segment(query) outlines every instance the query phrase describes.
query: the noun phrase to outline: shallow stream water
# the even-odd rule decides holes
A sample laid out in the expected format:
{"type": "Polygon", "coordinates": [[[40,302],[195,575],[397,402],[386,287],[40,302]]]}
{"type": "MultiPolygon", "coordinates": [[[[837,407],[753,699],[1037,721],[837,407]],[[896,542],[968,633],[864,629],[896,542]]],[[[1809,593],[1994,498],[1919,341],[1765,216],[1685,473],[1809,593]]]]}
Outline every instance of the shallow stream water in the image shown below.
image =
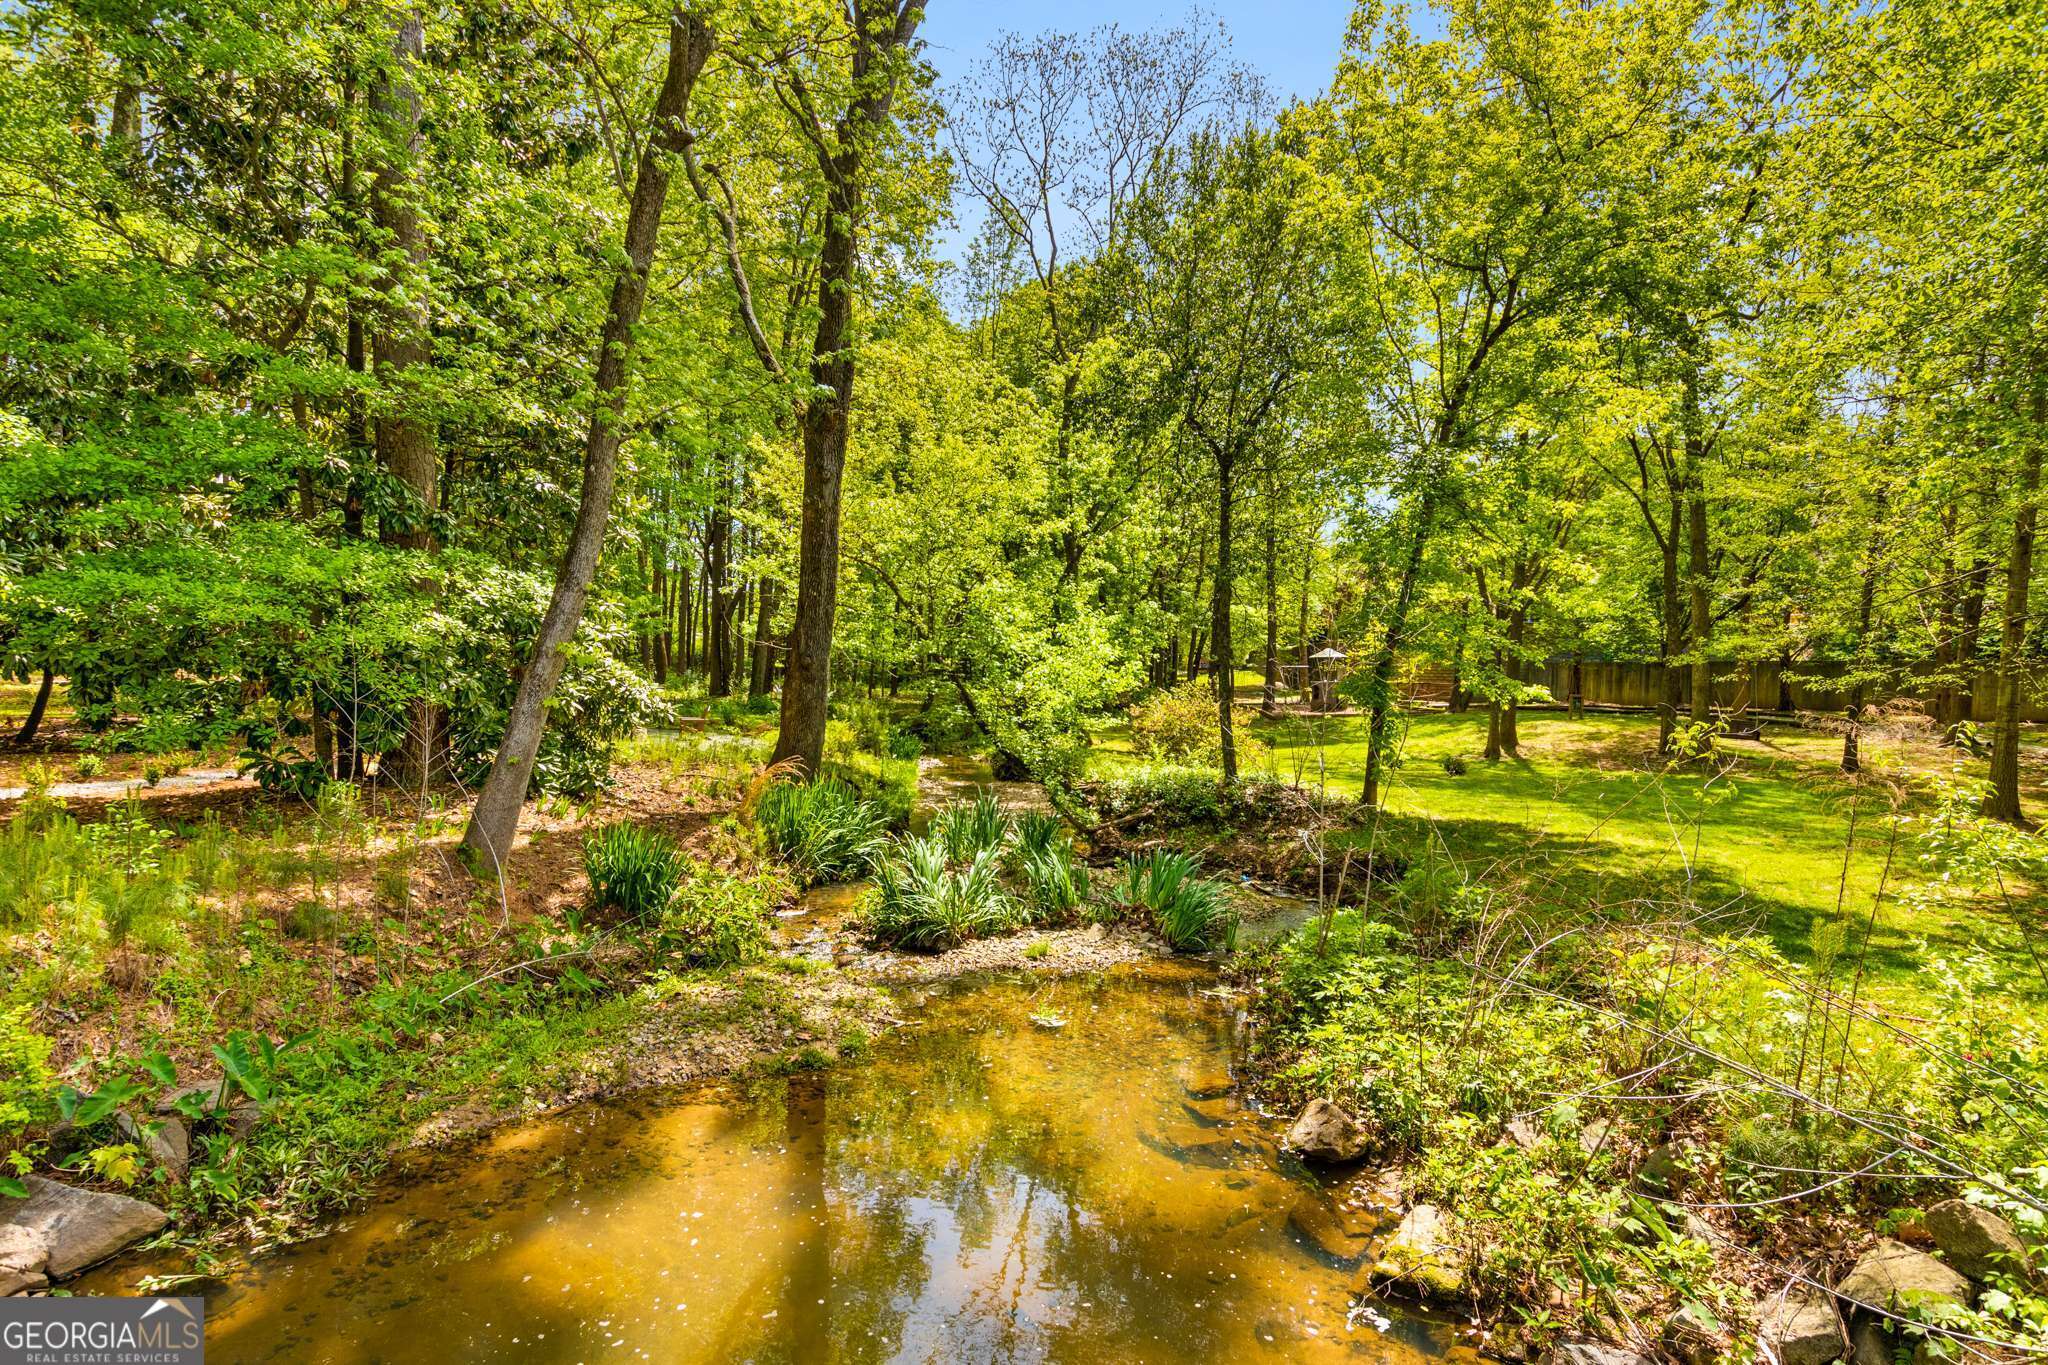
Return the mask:
{"type": "MultiPolygon", "coordinates": [[[[880,1039],[870,1057],[821,1072],[639,1095],[499,1131],[467,1151],[411,1159],[381,1183],[382,1193],[321,1237],[256,1259],[207,1292],[209,1360],[239,1361],[1124,1362],[1477,1360],[1452,1326],[1378,1301],[1354,1308],[1362,1266],[1380,1224],[1367,1175],[1331,1183],[1278,1152],[1282,1121],[1245,1106],[1231,1078],[1238,1013],[1211,964],[1170,960],[1064,979],[986,978],[903,992],[899,1009],[913,1023],[880,1039]]],[[[836,958],[860,888],[819,888],[780,925],[785,951],[836,958]]],[[[920,773],[920,814],[989,784],[973,760],[936,759],[920,773]]],[[[1251,937],[1303,922],[1313,907],[1266,898],[1251,937]]],[[[143,1267],[131,1262],[88,1275],[77,1292],[123,1292],[143,1267]]],[[[993,784],[1007,806],[1042,799],[1022,784],[993,784]]]]}
{"type": "Polygon", "coordinates": [[[829,1071],[638,1097],[499,1132],[474,1151],[419,1162],[326,1236],[261,1258],[209,1295],[208,1351],[213,1362],[276,1361],[1374,1361],[1469,1358],[1450,1326],[1392,1310],[1392,1320],[1349,1311],[1373,1218],[1356,1187],[1328,1186],[1277,1153],[1278,1122],[1241,1106],[1230,1082],[1234,1011],[1201,965],[1169,963],[1062,981],[985,980],[906,997],[913,1025],[878,1042],[871,1058],[829,1071]]]}

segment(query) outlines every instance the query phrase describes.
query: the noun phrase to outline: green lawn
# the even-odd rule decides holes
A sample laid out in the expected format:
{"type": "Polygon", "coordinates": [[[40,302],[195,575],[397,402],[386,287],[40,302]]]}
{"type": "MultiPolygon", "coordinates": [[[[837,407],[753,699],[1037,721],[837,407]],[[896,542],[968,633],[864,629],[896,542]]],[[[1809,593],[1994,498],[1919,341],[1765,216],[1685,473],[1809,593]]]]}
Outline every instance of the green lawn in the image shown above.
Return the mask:
{"type": "MultiPolygon", "coordinates": [[[[1760,742],[1729,744],[1734,770],[1708,783],[1697,771],[1666,772],[1653,758],[1655,722],[1637,716],[1524,714],[1520,760],[1484,762],[1485,715],[1465,714],[1422,713],[1409,718],[1378,838],[1412,856],[1436,839],[1471,877],[1518,888],[1564,915],[1626,909],[1631,917],[1698,916],[1722,932],[1763,932],[1794,959],[1806,957],[1814,918],[1836,915],[1838,900],[1858,939],[1879,887],[1892,834],[1890,804],[1879,781],[1857,787],[1835,770],[1840,740],[1786,726],[1760,742]],[[1843,882],[1851,803],[1856,805],[1856,844],[1843,882]],[[1453,777],[1443,765],[1450,755],[1465,759],[1466,772],[1453,777]]],[[[1932,908],[1901,894],[1921,880],[1914,824],[1900,826],[1891,876],[1872,937],[1871,963],[1893,988],[1912,994],[1913,978],[1930,956],[1985,946],[2021,965],[2026,959],[2012,923],[1993,902],[1932,908]]],[[[1250,731],[1271,745],[1259,766],[1284,779],[1356,795],[1363,775],[1365,728],[1363,719],[1253,721],[1250,731]]],[[[1870,767],[1922,793],[1928,778],[1952,761],[1950,753],[1905,740],[1865,746],[1870,767]]],[[[1130,761],[1127,738],[1111,730],[1097,744],[1105,769],[1130,761]]],[[[1908,816],[1926,804],[1916,797],[1908,803],[1908,816]]]]}

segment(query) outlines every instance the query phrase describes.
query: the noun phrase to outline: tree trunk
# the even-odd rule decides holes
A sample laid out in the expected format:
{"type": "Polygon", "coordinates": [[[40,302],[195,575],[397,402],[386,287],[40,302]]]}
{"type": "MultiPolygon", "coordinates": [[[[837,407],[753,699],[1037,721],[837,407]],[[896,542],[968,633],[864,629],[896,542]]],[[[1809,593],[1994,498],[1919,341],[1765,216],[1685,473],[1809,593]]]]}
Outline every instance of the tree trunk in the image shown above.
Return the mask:
{"type": "Polygon", "coordinates": [[[1233,572],[1232,563],[1232,521],[1234,486],[1234,452],[1227,445],[1216,450],[1218,485],[1218,549],[1212,601],[1211,647],[1215,662],[1214,683],[1218,712],[1220,769],[1224,783],[1234,783],[1238,777],[1232,709],[1234,697],[1235,660],[1231,634],[1233,572]]]}
{"type": "Polygon", "coordinates": [[[1582,718],[1584,701],[1583,686],[1583,663],[1581,654],[1575,651],[1571,657],[1568,688],[1569,700],[1569,715],[1574,719],[1582,718]]]}
{"type": "Polygon", "coordinates": [[[1271,489],[1269,488],[1264,551],[1265,623],[1265,640],[1262,705],[1267,714],[1276,713],[1279,671],[1278,650],[1277,531],[1271,489]]]}
{"type": "Polygon", "coordinates": [[[652,579],[650,591],[657,604],[657,611],[650,631],[654,676],[657,683],[665,685],[668,681],[669,667],[668,642],[664,626],[668,589],[664,550],[657,544],[652,555],[652,579]]]}
{"type": "Polygon", "coordinates": [[[1707,506],[1695,471],[1688,509],[1688,571],[1690,594],[1690,622],[1688,648],[1692,652],[1690,718],[1695,725],[1704,726],[1712,719],[1712,673],[1708,656],[1711,628],[1711,604],[1707,506]]]}
{"type": "Polygon", "coordinates": [[[1298,662],[1300,670],[1296,690],[1297,703],[1305,708],[1310,700],[1310,640],[1309,629],[1310,591],[1315,556],[1316,542],[1312,538],[1305,548],[1298,618],[1298,662]]]}
{"type": "Polygon", "coordinates": [[[669,182],[669,158],[679,153],[689,137],[685,121],[690,94],[711,48],[711,33],[702,19],[678,13],[671,18],[666,72],[638,167],[625,232],[626,266],[615,280],[595,360],[594,401],[588,429],[577,516],[558,571],[552,598],[517,690],[504,735],[464,837],[462,848],[479,874],[500,878],[512,845],[545,724],[545,705],[560,679],[602,548],[615,481],[635,329],[641,314],[669,182]]]}
{"type": "MultiPolygon", "coordinates": [[[[1504,678],[1518,688],[1521,665],[1520,647],[1526,633],[1526,610],[1518,606],[1511,612],[1507,630],[1508,647],[1504,652],[1501,668],[1504,678]]],[[[1509,758],[1519,758],[1518,715],[1518,698],[1512,691],[1500,707],[1499,747],[1509,758]]]]}
{"type": "Polygon", "coordinates": [[[888,120],[895,80],[872,68],[907,48],[924,11],[907,3],[901,11],[875,0],[854,0],[853,95],[833,147],[815,146],[827,186],[818,274],[819,312],[809,371],[814,395],[805,405],[801,422],[804,474],[796,599],[784,678],[778,735],[771,762],[793,761],[805,774],[816,774],[822,761],[830,691],[830,655],[836,610],[841,489],[855,376],[852,331],[858,260],[857,226],[862,212],[865,142],[888,120]]]}
{"type": "Polygon", "coordinates": [[[393,61],[371,90],[370,114],[378,136],[370,209],[377,227],[386,235],[386,296],[372,346],[380,386],[400,392],[397,409],[378,418],[377,439],[381,464],[411,492],[418,504],[401,519],[387,518],[380,535],[388,543],[419,549],[432,549],[431,513],[435,510],[439,462],[432,426],[409,413],[408,372],[430,363],[428,302],[424,279],[428,247],[420,216],[416,163],[421,150],[421,97],[415,85],[415,72],[423,57],[423,21],[417,13],[403,18],[393,41],[393,61]]]}
{"type": "Polygon", "coordinates": [[[749,698],[764,698],[772,691],[775,659],[775,642],[771,634],[779,595],[774,579],[763,578],[757,594],[757,615],[753,644],[749,686],[749,698]]]}
{"type": "Polygon", "coordinates": [[[2033,429],[2024,441],[2017,504],[2007,571],[1998,668],[1998,723],[1991,763],[1992,789],[1985,801],[1985,814],[2016,825],[2026,825],[2019,793],[2019,755],[2028,608],[2043,446],[2048,439],[2048,382],[2037,376],[2032,399],[2033,429]]]}
{"type": "Polygon", "coordinates": [[[729,627],[732,605],[728,582],[730,565],[731,515],[725,503],[725,480],[721,477],[719,502],[710,509],[707,518],[706,572],[710,609],[710,624],[707,632],[709,684],[709,696],[725,697],[731,694],[732,670],[729,627]]]}
{"type": "Polygon", "coordinates": [[[1847,709],[1841,771],[1849,775],[1860,771],[1859,743],[1867,689],[1862,672],[1868,656],[1878,574],[1882,528],[1887,521],[1888,499],[1885,489],[1877,493],[1871,532],[1867,541],[1860,582],[1855,672],[1847,709]]]}
{"type": "Polygon", "coordinates": [[[1675,494],[1670,501],[1668,528],[1661,542],[1661,589],[1660,602],[1663,620],[1663,686],[1665,698],[1659,719],[1659,752],[1669,752],[1684,698],[1684,681],[1681,671],[1686,625],[1680,613],[1680,585],[1678,542],[1682,521],[1682,506],[1675,494]]]}
{"type": "Polygon", "coordinates": [[[52,668],[47,665],[42,668],[39,687],[30,709],[14,740],[17,745],[26,745],[35,739],[45,715],[53,691],[54,677],[52,668]]]}
{"type": "MultiPolygon", "coordinates": [[[[425,265],[429,250],[421,220],[417,163],[422,147],[422,100],[415,82],[424,47],[423,18],[414,13],[401,20],[393,41],[391,62],[372,87],[368,109],[378,134],[371,194],[372,218],[389,243],[384,250],[385,294],[371,346],[379,386],[393,407],[376,420],[378,463],[411,493],[412,505],[380,520],[380,538],[384,543],[416,550],[432,550],[440,462],[433,427],[414,412],[416,375],[431,363],[425,265]]],[[[386,771],[395,782],[424,784],[432,780],[445,724],[440,708],[427,700],[412,703],[403,742],[386,771]]]]}
{"type": "Polygon", "coordinates": [[[1418,500],[1416,521],[1395,602],[1381,646],[1376,656],[1368,682],[1368,746],[1361,798],[1367,806],[1378,806],[1392,683],[1398,652],[1404,646],[1407,621],[1435,511],[1436,487],[1431,483],[1418,500]]]}

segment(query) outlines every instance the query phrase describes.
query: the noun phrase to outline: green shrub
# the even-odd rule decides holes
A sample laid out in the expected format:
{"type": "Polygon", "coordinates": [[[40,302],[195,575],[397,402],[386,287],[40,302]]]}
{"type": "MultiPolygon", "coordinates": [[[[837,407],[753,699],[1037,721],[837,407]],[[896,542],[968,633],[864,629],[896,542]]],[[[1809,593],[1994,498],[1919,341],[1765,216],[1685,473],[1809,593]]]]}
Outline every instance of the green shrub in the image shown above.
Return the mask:
{"type": "Polygon", "coordinates": [[[935,814],[930,825],[930,834],[944,845],[949,859],[953,861],[965,861],[985,852],[999,851],[1010,839],[1013,831],[1012,820],[992,791],[983,790],[971,801],[951,805],[935,814]]]}
{"type": "MultiPolygon", "coordinates": [[[[29,1006],[23,1004],[0,1010],[0,1157],[4,1157],[19,1130],[41,1115],[48,1103],[53,1077],[49,1064],[53,1042],[34,1029],[29,1006]]],[[[0,1164],[0,1179],[10,1174],[4,1164],[0,1164]]]]}
{"type": "Polygon", "coordinates": [[[1177,761],[1216,756],[1218,741],[1218,714],[1215,690],[1209,678],[1199,677],[1154,694],[1133,706],[1129,713],[1129,724],[1136,750],[1147,757],[1177,761]]]}
{"type": "Polygon", "coordinates": [[[790,864],[807,884],[856,880],[868,874],[886,849],[887,819],[878,807],[860,798],[849,785],[833,778],[823,778],[810,783],[776,783],[762,795],[755,818],[771,850],[790,864]]]}
{"type": "Polygon", "coordinates": [[[1090,892],[1089,868],[1075,857],[1071,844],[1059,841],[1033,847],[1020,842],[1018,859],[1028,899],[1039,921],[1060,921],[1069,918],[1087,904],[1090,892]]]}
{"type": "Polygon", "coordinates": [[[769,918],[778,890],[773,878],[733,876],[685,859],[687,874],[670,900],[657,930],[658,947],[693,966],[722,967],[754,961],[765,956],[770,946],[769,918]]]}
{"type": "Polygon", "coordinates": [[[894,854],[878,867],[869,910],[870,928],[882,940],[917,950],[940,950],[1015,926],[1018,908],[1001,883],[1001,851],[986,847],[960,863],[950,858],[946,841],[935,833],[902,841],[894,854]]]}
{"type": "Polygon", "coordinates": [[[1226,815],[1226,795],[1216,772],[1210,769],[1170,766],[1156,766],[1139,769],[1099,786],[1093,793],[1097,808],[1106,819],[1143,814],[1143,827],[1165,829],[1220,823],[1226,815]]]}
{"type": "MultiPolygon", "coordinates": [[[[60,932],[73,937],[84,929],[88,944],[102,936],[115,947],[135,939],[150,950],[166,950],[177,944],[195,894],[205,890],[195,879],[188,853],[168,851],[170,832],[155,825],[136,801],[114,805],[103,822],[83,827],[60,811],[41,815],[41,824],[22,811],[0,835],[0,926],[19,928],[53,912],[69,922],[60,932]]],[[[204,849],[217,864],[225,855],[204,849]]]]}
{"type": "Polygon", "coordinates": [[[859,751],[878,756],[889,756],[895,731],[891,710],[886,703],[870,699],[862,699],[844,707],[844,718],[850,728],[852,743],[859,751]]]}
{"type": "Polygon", "coordinates": [[[58,780],[58,773],[48,764],[37,760],[27,764],[24,771],[25,793],[14,819],[30,831],[41,829],[53,823],[66,810],[66,801],[49,793],[58,780]]]}
{"type": "Polygon", "coordinates": [[[949,752],[962,750],[972,742],[978,733],[971,716],[954,697],[930,699],[920,711],[905,721],[898,728],[916,737],[928,752],[949,752]]]}
{"type": "Polygon", "coordinates": [[[1026,854],[1043,851],[1062,841],[1065,829],[1064,822],[1056,815],[1039,811],[1025,811],[1018,815],[1015,822],[1016,843],[1021,853],[1026,854]]]}
{"type": "Polygon", "coordinates": [[[1300,825],[1306,817],[1344,819],[1352,804],[1347,800],[1320,795],[1281,781],[1270,774],[1245,771],[1237,783],[1226,786],[1214,768],[1154,764],[1132,769],[1111,780],[1087,784],[1080,791],[1104,819],[1119,819],[1127,830],[1164,832],[1193,827],[1243,827],[1256,824],[1300,825]]]}
{"type": "Polygon", "coordinates": [[[667,908],[684,870],[684,860],[673,841],[663,834],[621,821],[605,826],[584,840],[584,863],[594,908],[612,911],[632,921],[658,916],[667,908]]]}
{"type": "Polygon", "coordinates": [[[1128,859],[1115,898],[1126,908],[1146,914],[1155,930],[1177,951],[1198,951],[1235,945],[1237,912],[1223,886],[1200,877],[1196,861],[1180,852],[1157,850],[1128,859]]]}
{"type": "Polygon", "coordinates": [[[828,750],[820,777],[840,782],[879,813],[886,829],[899,830],[906,826],[915,803],[918,772],[916,761],[876,755],[842,747],[828,750]]]}

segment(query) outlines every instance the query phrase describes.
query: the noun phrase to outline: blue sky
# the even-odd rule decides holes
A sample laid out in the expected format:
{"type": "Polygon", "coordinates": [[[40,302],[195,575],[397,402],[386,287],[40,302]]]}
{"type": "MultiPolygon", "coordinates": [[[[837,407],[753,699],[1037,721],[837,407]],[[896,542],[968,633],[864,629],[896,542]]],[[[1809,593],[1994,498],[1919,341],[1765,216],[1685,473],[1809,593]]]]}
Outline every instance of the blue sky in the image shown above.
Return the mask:
{"type": "MultiPolygon", "coordinates": [[[[985,54],[992,39],[1003,31],[1031,34],[1051,30],[1083,32],[1108,23],[1135,30],[1163,27],[1185,20],[1196,7],[1157,0],[1048,0],[990,3],[985,0],[929,0],[921,32],[927,55],[945,83],[966,76],[985,54]]],[[[1210,0],[1198,7],[1202,14],[1221,20],[1230,32],[1235,58],[1263,76],[1281,103],[1297,96],[1308,99],[1322,90],[1335,66],[1353,6],[1352,0],[1210,0]]],[[[945,236],[940,252],[946,259],[957,260],[977,214],[962,204],[964,225],[945,236]]]]}
{"type": "MultiPolygon", "coordinates": [[[[1084,31],[1109,22],[1131,29],[1159,28],[1186,18],[1193,7],[1147,0],[1041,0],[1037,3],[986,3],[982,0],[929,0],[920,32],[927,45],[926,54],[945,79],[964,75],[985,52],[992,37],[1005,30],[1028,34],[1053,29],[1084,31]]],[[[1266,77],[1280,97],[1310,96],[1320,91],[1334,67],[1352,8],[1351,0],[1222,0],[1198,6],[1203,13],[1221,19],[1229,29],[1237,58],[1266,77]]]]}

